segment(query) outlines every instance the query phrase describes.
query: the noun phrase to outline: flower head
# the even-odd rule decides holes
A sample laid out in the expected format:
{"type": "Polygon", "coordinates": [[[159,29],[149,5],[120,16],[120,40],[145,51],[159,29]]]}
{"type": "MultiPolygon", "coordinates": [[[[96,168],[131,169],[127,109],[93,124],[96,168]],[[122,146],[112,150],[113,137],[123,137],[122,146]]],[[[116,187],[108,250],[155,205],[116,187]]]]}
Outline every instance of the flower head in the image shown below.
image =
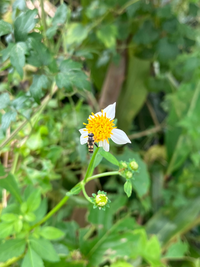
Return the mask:
{"type": "Polygon", "coordinates": [[[97,195],[93,193],[92,196],[94,196],[90,198],[93,204],[93,207],[94,209],[97,208],[104,210],[105,210],[106,207],[110,207],[109,204],[111,201],[108,199],[107,194],[106,192],[102,191],[99,190],[97,193],[97,195]]]}
{"type": "Polygon", "coordinates": [[[87,143],[88,139],[88,135],[89,133],[93,133],[95,142],[99,143],[100,148],[102,146],[105,151],[109,151],[109,139],[110,137],[114,143],[118,144],[122,144],[131,143],[131,142],[125,132],[119,129],[116,129],[114,122],[115,114],[116,103],[110,105],[100,112],[96,113],[97,114],[91,113],[93,114],[89,116],[87,125],[85,122],[84,124],[86,128],[81,129],[79,130],[81,134],[80,141],[81,145],[87,143]]]}

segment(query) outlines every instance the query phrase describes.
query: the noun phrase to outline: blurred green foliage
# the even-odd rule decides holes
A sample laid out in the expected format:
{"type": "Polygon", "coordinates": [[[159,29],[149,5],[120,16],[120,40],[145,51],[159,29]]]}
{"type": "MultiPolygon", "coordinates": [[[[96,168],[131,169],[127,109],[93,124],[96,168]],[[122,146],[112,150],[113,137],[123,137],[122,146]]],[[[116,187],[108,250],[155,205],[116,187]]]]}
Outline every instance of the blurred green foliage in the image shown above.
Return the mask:
{"type": "Polygon", "coordinates": [[[115,0],[48,1],[2,0],[0,6],[0,116],[1,122],[0,133],[1,148],[0,182],[0,267],[10,266],[33,267],[80,267],[89,266],[133,267],[161,266],[200,267],[200,262],[200,200],[199,196],[200,184],[200,115],[200,52],[200,27],[199,23],[200,7],[198,0],[175,1],[115,0]],[[102,95],[110,65],[119,66],[122,57],[125,61],[125,78],[117,102],[117,126],[128,134],[133,143],[128,146],[118,147],[111,143],[111,155],[101,151],[95,161],[96,174],[117,169],[118,162],[135,159],[139,166],[138,171],[130,181],[121,176],[102,177],[95,185],[95,190],[106,190],[111,200],[110,208],[103,211],[93,208],[80,193],[81,189],[80,182],[84,175],[89,161],[86,145],[80,145],[78,129],[82,128],[90,113],[99,111],[98,100],[102,95]],[[44,217],[53,209],[66,194],[69,199],[67,203],[58,209],[56,214],[43,221],[44,217]],[[80,213],[78,220],[74,213],[80,213]]]}

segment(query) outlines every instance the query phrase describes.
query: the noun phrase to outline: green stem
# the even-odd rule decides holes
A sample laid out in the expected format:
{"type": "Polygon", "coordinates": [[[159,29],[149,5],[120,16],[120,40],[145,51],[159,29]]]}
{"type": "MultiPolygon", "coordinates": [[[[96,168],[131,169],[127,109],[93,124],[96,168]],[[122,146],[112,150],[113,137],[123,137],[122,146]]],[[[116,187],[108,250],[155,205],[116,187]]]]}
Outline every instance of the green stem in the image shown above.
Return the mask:
{"type": "Polygon", "coordinates": [[[115,175],[120,175],[119,171],[115,171],[111,172],[108,172],[99,174],[89,177],[88,176],[87,182],[92,181],[90,180],[96,179],[102,177],[110,176],[115,175]]]}
{"type": "Polygon", "coordinates": [[[90,198],[87,194],[85,189],[85,185],[86,184],[82,183],[82,191],[85,197],[89,202],[93,204],[93,203],[90,198]]]}
{"type": "Polygon", "coordinates": [[[16,262],[25,256],[25,253],[24,253],[18,257],[15,257],[11,259],[4,263],[0,263],[0,267],[5,267],[9,266],[14,263],[16,262]]]}
{"type": "Polygon", "coordinates": [[[30,230],[31,230],[47,221],[50,217],[54,214],[66,203],[69,198],[69,196],[65,196],[50,212],[40,221],[31,227],[30,230]]]}
{"type": "Polygon", "coordinates": [[[94,169],[93,165],[94,167],[94,161],[99,149],[99,147],[97,148],[96,149],[93,154],[91,159],[87,170],[83,181],[84,183],[85,184],[88,177],[92,175],[94,169]]]}

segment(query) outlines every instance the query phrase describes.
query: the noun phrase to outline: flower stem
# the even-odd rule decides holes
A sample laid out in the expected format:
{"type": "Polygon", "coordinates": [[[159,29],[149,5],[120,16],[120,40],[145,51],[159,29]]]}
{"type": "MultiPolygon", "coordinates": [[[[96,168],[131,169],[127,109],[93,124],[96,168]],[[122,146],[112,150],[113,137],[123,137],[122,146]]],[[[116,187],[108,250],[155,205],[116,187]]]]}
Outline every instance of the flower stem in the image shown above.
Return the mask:
{"type": "Polygon", "coordinates": [[[88,177],[87,182],[92,181],[90,180],[96,179],[102,177],[116,175],[120,175],[119,171],[112,171],[114,172],[109,172],[103,173],[88,177]]]}
{"type": "Polygon", "coordinates": [[[44,223],[45,222],[55,213],[66,203],[69,198],[69,196],[65,196],[50,212],[41,220],[30,228],[30,230],[31,230],[36,227],[44,223]]]}
{"type": "Polygon", "coordinates": [[[85,185],[86,184],[82,183],[82,191],[85,197],[89,202],[93,204],[93,203],[90,198],[87,194],[85,189],[85,185]]]}
{"type": "Polygon", "coordinates": [[[93,154],[91,159],[87,170],[84,178],[83,182],[86,183],[87,178],[92,175],[94,168],[94,161],[99,149],[99,147],[97,148],[96,149],[93,154]]]}

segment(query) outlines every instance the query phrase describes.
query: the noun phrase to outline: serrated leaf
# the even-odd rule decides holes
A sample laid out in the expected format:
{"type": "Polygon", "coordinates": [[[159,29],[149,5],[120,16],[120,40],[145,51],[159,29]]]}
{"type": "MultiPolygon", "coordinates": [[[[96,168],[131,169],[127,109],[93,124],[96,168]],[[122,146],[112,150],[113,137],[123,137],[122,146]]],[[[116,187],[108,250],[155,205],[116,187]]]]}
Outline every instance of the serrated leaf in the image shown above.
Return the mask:
{"type": "Polygon", "coordinates": [[[1,128],[4,132],[5,134],[5,132],[8,128],[10,125],[12,121],[16,121],[16,119],[17,113],[14,111],[10,111],[6,112],[6,113],[2,115],[1,128]]]}
{"type": "Polygon", "coordinates": [[[140,28],[135,34],[133,38],[133,41],[138,44],[140,44],[147,45],[151,43],[157,39],[158,39],[159,35],[158,31],[155,28],[152,22],[150,21],[145,21],[140,28]],[[148,35],[147,33],[148,31],[148,35]]]}
{"type": "Polygon", "coordinates": [[[91,89],[91,85],[89,81],[88,80],[88,76],[82,71],[78,71],[74,72],[72,76],[70,78],[72,83],[76,88],[80,90],[85,90],[83,89],[90,91],[91,89]]]}
{"type": "Polygon", "coordinates": [[[83,65],[79,62],[74,61],[70,59],[62,61],[59,68],[60,68],[61,72],[68,72],[76,70],[81,70],[82,66],[83,65]]]}
{"type": "Polygon", "coordinates": [[[53,60],[53,58],[50,53],[46,46],[41,42],[40,38],[30,37],[29,37],[27,41],[27,44],[29,48],[29,54],[27,57],[27,62],[32,65],[38,67],[39,67],[51,64],[53,60]]]}
{"type": "Polygon", "coordinates": [[[14,257],[18,257],[19,256],[24,252],[26,243],[25,240],[19,239],[21,240],[15,239],[9,239],[11,240],[6,240],[4,243],[0,244],[0,262],[4,262],[14,257]]]}
{"type": "Polygon", "coordinates": [[[40,256],[29,246],[28,250],[26,254],[22,263],[21,267],[44,267],[43,261],[42,260],[40,256]]]}
{"type": "Polygon", "coordinates": [[[32,238],[28,241],[30,241],[30,245],[33,250],[43,259],[47,261],[54,262],[55,262],[59,261],[59,257],[50,241],[49,241],[45,239],[38,239],[32,238]]]}
{"type": "Polygon", "coordinates": [[[0,37],[9,33],[12,31],[12,25],[9,23],[3,20],[0,20],[0,37]]]}
{"type": "Polygon", "coordinates": [[[5,189],[9,191],[11,194],[12,195],[15,197],[18,202],[22,203],[22,200],[20,192],[17,184],[13,175],[11,174],[9,174],[6,178],[0,179],[0,187],[5,189]]]}
{"type": "Polygon", "coordinates": [[[124,190],[128,197],[130,197],[132,193],[132,184],[130,180],[127,180],[124,185],[124,190]]]}
{"type": "Polygon", "coordinates": [[[40,97],[41,98],[43,94],[42,92],[42,88],[43,88],[47,89],[49,85],[49,82],[47,76],[43,75],[34,75],[33,80],[33,82],[31,86],[30,87],[30,92],[34,99],[39,105],[40,101],[40,97]]]}
{"type": "Polygon", "coordinates": [[[33,10],[29,10],[26,12],[22,14],[18,17],[17,18],[14,23],[14,32],[15,38],[17,42],[21,41],[25,41],[27,37],[27,34],[34,28],[37,21],[35,17],[36,17],[37,13],[37,10],[35,9],[33,10]]]}
{"type": "Polygon", "coordinates": [[[59,229],[54,227],[48,226],[47,227],[43,227],[41,230],[40,235],[46,239],[51,240],[55,240],[60,238],[64,236],[64,232],[63,232],[59,229]]]}
{"type": "Polygon", "coordinates": [[[3,109],[7,107],[10,102],[10,97],[8,93],[4,93],[0,95],[0,109],[3,109]]]}
{"type": "Polygon", "coordinates": [[[12,47],[12,48],[10,52],[10,60],[12,65],[14,66],[21,77],[22,79],[23,75],[23,68],[25,64],[25,58],[26,48],[26,44],[24,42],[20,42],[16,44],[12,47]]]}
{"type": "Polygon", "coordinates": [[[55,26],[57,26],[61,24],[64,24],[67,18],[68,11],[67,9],[67,5],[64,3],[60,5],[57,9],[54,18],[53,16],[52,24],[55,26]]]}
{"type": "Polygon", "coordinates": [[[104,158],[113,164],[117,166],[119,166],[119,161],[110,153],[103,150],[101,150],[100,153],[104,158]]]}
{"type": "Polygon", "coordinates": [[[13,223],[3,222],[1,223],[0,224],[0,239],[2,239],[7,237],[13,233],[13,223]]]}
{"type": "Polygon", "coordinates": [[[70,80],[70,75],[65,73],[58,73],[56,76],[56,83],[59,89],[65,88],[67,93],[73,92],[73,89],[72,84],[70,80]]]}

